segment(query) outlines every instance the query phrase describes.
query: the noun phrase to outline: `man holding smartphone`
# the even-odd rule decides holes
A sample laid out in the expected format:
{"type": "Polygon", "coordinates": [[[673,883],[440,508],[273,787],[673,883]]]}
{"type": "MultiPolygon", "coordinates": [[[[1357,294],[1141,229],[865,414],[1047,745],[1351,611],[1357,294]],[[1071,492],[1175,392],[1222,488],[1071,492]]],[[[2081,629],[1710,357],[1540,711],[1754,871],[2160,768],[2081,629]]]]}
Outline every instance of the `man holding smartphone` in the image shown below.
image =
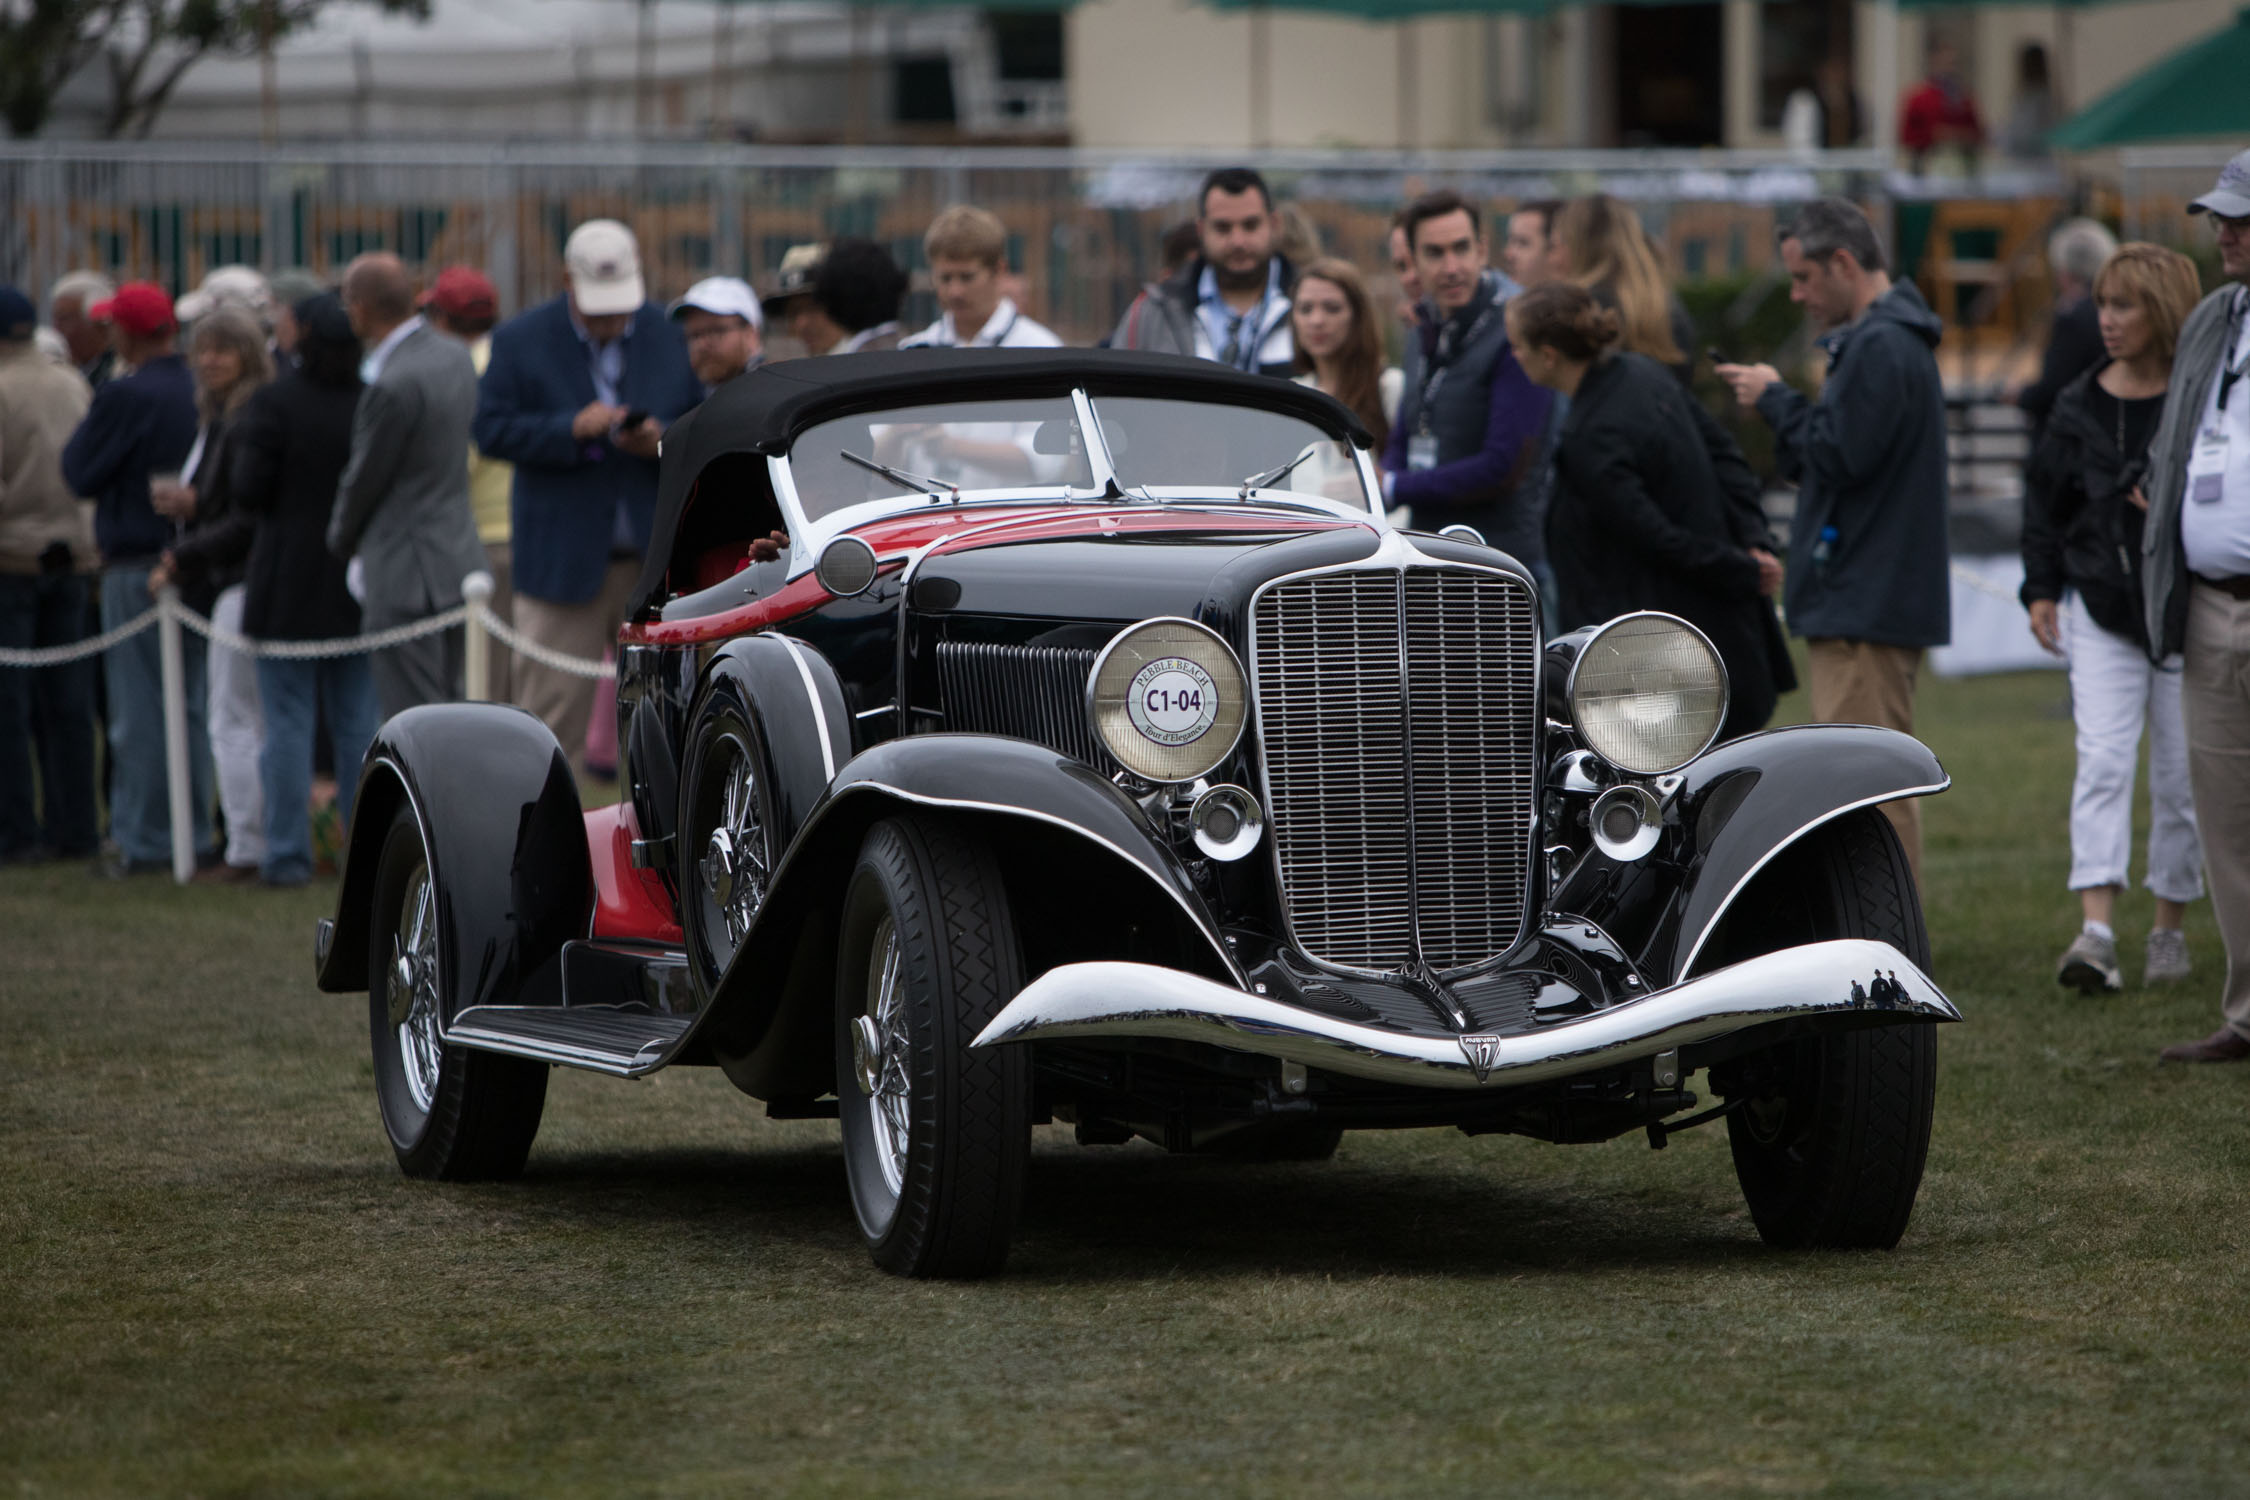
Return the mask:
{"type": "MultiPolygon", "coordinates": [[[[578,225],[565,244],[565,293],[499,326],[479,392],[473,435],[482,454],[514,464],[511,515],[516,627],[545,645],[574,656],[597,659],[615,641],[649,540],[656,493],[658,444],[665,427],[704,396],[678,329],[647,297],[635,237],[614,219],[578,225]]],[[[584,769],[586,733],[595,696],[593,681],[519,658],[515,667],[516,702],[553,728],[575,772],[584,769]]]]}

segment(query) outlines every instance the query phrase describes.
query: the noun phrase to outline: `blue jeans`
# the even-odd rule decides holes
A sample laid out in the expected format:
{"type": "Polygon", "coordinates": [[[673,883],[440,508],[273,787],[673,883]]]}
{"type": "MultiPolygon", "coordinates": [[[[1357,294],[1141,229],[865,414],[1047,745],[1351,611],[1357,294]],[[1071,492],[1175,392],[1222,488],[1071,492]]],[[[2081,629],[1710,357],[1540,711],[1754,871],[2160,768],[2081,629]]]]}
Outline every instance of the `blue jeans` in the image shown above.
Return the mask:
{"type": "MultiPolygon", "coordinates": [[[[110,832],[122,855],[134,861],[168,865],[172,856],[158,629],[150,628],[110,649],[104,657],[112,770],[110,832]]],[[[183,627],[182,638],[193,848],[200,859],[212,852],[213,773],[207,727],[206,642],[183,627]]],[[[113,629],[145,611],[153,602],[147,587],[150,571],[145,565],[105,569],[101,581],[101,619],[104,630],[113,629]]]]}
{"type": "MultiPolygon", "coordinates": [[[[34,669],[0,668],[0,856],[22,855],[42,847],[67,856],[92,856],[97,844],[93,733],[94,662],[90,659],[34,669]],[[39,795],[32,793],[36,763],[39,795]]],[[[0,646],[23,649],[65,646],[85,638],[86,584],[78,574],[0,575],[0,646]]]]}
{"type": "Polygon", "coordinates": [[[354,655],[316,660],[257,659],[256,668],[266,733],[259,760],[264,807],[266,856],[260,872],[272,884],[301,884],[311,878],[313,864],[309,810],[317,700],[325,710],[338,787],[338,809],[348,825],[361,762],[380,720],[369,657],[354,655]]]}

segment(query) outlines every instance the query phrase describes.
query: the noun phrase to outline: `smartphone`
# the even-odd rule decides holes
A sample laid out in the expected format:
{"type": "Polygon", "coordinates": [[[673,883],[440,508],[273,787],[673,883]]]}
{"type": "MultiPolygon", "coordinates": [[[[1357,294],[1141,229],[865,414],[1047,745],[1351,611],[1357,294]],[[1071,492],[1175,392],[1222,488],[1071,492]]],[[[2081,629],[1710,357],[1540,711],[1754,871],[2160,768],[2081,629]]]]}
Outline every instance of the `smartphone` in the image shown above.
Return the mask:
{"type": "Polygon", "coordinates": [[[1716,345],[1707,347],[1705,354],[1709,362],[1715,367],[1719,365],[1733,363],[1733,361],[1716,345]]]}
{"type": "Polygon", "coordinates": [[[646,409],[635,408],[627,410],[618,423],[619,430],[631,431],[647,420],[650,414],[646,409]]]}

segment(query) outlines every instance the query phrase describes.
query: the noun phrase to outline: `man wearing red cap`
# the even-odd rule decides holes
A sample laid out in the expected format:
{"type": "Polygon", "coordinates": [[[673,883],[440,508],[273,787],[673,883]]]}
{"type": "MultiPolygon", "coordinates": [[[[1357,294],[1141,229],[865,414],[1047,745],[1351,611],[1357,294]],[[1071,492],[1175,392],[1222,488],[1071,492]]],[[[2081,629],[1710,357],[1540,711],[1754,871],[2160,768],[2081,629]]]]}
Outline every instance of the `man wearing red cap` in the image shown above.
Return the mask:
{"type": "MultiPolygon", "coordinates": [[[[175,348],[176,322],[168,294],[151,282],[129,282],[89,309],[89,317],[107,323],[119,364],[132,372],[104,383],[62,454],[63,473],[74,492],[95,502],[95,541],[102,562],[101,617],[105,630],[127,622],[150,607],[149,575],[162,554],[180,539],[178,525],[157,515],[150,501],[150,476],[180,471],[197,441],[198,421],[192,376],[175,348]]],[[[157,632],[145,630],[108,651],[104,667],[113,776],[110,803],[111,849],[97,868],[110,876],[170,868],[170,820],[157,632]]],[[[211,856],[212,771],[206,727],[205,642],[191,632],[183,632],[193,841],[199,860],[211,856]]]]}
{"type": "MultiPolygon", "coordinates": [[[[421,301],[424,312],[433,326],[468,345],[474,369],[481,379],[488,366],[498,303],[497,291],[485,273],[464,264],[443,269],[421,301]]],[[[489,607],[512,624],[510,533],[510,500],[513,466],[486,455],[472,443],[469,453],[470,500],[479,540],[484,546],[494,584],[489,607]]],[[[495,639],[487,642],[489,692],[494,702],[512,700],[512,652],[495,639]]]]}

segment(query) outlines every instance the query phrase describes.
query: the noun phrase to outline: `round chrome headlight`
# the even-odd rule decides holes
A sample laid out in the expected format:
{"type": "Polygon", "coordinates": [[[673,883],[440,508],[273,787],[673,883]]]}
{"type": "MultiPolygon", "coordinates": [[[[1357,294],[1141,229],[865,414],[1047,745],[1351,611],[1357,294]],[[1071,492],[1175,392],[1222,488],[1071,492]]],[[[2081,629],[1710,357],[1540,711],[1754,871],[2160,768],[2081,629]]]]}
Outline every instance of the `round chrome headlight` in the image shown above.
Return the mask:
{"type": "Polygon", "coordinates": [[[1099,654],[1087,683],[1088,710],[1094,730],[1104,746],[1126,770],[1146,780],[1161,783],[1188,782],[1208,774],[1231,754],[1244,731],[1248,710],[1245,674],[1230,647],[1211,630],[1186,619],[1165,618],[1141,622],[1118,633],[1099,654]]]}
{"type": "Polygon", "coordinates": [[[1636,775],[1663,775],[1687,764],[1709,747],[1723,723],[1729,702],[1725,668],[1715,648],[1697,628],[1675,617],[1651,612],[1622,616],[1599,629],[1578,653],[1569,678],[1568,697],[1573,722],[1586,746],[1617,768],[1636,775]]]}

